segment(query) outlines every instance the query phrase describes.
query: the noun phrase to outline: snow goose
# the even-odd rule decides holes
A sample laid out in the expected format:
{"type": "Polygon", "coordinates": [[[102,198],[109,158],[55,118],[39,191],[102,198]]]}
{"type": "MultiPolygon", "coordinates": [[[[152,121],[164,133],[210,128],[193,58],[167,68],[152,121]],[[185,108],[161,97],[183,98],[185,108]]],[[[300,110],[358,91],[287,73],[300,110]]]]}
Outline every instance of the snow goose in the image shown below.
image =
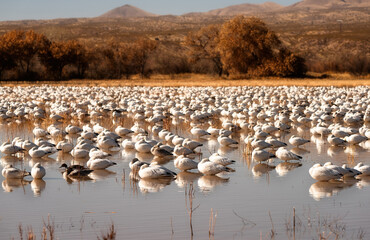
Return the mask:
{"type": "Polygon", "coordinates": [[[150,152],[155,156],[158,157],[163,158],[167,157],[171,157],[174,155],[171,152],[165,149],[160,147],[160,143],[157,144],[151,148],[150,152]]]}
{"type": "Polygon", "coordinates": [[[101,150],[96,148],[92,148],[89,152],[89,157],[92,159],[99,158],[101,159],[106,158],[110,156],[112,156],[112,155],[101,150]]]}
{"type": "Polygon", "coordinates": [[[86,163],[88,168],[92,170],[102,170],[114,165],[116,165],[116,163],[112,161],[107,159],[103,159],[97,158],[96,159],[92,158],[93,159],[88,159],[90,160],[86,163]]]}
{"type": "Polygon", "coordinates": [[[41,158],[45,156],[47,156],[54,153],[52,152],[54,151],[47,151],[42,149],[38,147],[34,147],[30,149],[28,153],[29,153],[29,155],[33,158],[41,158]]]}
{"type": "Polygon", "coordinates": [[[370,167],[369,165],[365,165],[361,162],[357,164],[354,168],[356,170],[360,171],[361,173],[361,175],[366,176],[370,175],[370,167]]]}
{"type": "Polygon", "coordinates": [[[150,163],[140,161],[138,158],[134,158],[134,159],[130,161],[129,166],[131,170],[135,172],[139,171],[141,166],[145,164],[150,165],[150,163]]]}
{"type": "Polygon", "coordinates": [[[22,179],[26,176],[30,175],[30,173],[24,170],[21,170],[12,166],[12,165],[9,164],[3,168],[2,173],[3,177],[9,179],[22,179]]]}
{"type": "Polygon", "coordinates": [[[139,141],[135,143],[135,148],[137,152],[144,153],[149,153],[151,151],[152,145],[148,143],[143,139],[139,140],[139,141]]]}
{"type": "Polygon", "coordinates": [[[284,161],[294,160],[298,160],[302,159],[302,157],[296,154],[295,154],[288,150],[284,147],[280,147],[275,153],[276,157],[284,161]]]}
{"type": "Polygon", "coordinates": [[[271,136],[270,136],[268,137],[267,137],[265,141],[270,144],[271,144],[273,148],[278,148],[283,147],[288,145],[286,143],[276,139],[271,136]]]}
{"type": "Polygon", "coordinates": [[[333,135],[329,135],[327,139],[330,145],[331,144],[333,146],[342,146],[346,144],[348,142],[345,140],[340,138],[333,135]]]}
{"type": "Polygon", "coordinates": [[[65,139],[61,141],[56,145],[57,150],[59,150],[63,152],[63,153],[67,153],[71,152],[73,148],[73,144],[68,142],[69,141],[65,139]]]}
{"type": "Polygon", "coordinates": [[[198,163],[193,160],[189,158],[184,156],[185,155],[180,155],[182,156],[178,156],[174,161],[174,166],[180,170],[183,171],[187,171],[193,169],[197,169],[198,165],[198,163]]]}
{"type": "Polygon", "coordinates": [[[337,171],[323,166],[322,165],[317,163],[318,164],[314,164],[309,170],[309,173],[312,178],[318,181],[328,181],[334,179],[338,179],[342,177],[343,175],[337,171]]]}
{"type": "Polygon", "coordinates": [[[296,147],[298,147],[311,141],[298,136],[292,135],[289,140],[289,143],[296,147]]]}
{"type": "Polygon", "coordinates": [[[226,166],[232,164],[236,162],[235,160],[232,160],[226,157],[221,156],[219,153],[213,153],[209,158],[210,161],[221,165],[226,166]]]}
{"type": "Polygon", "coordinates": [[[74,158],[87,158],[89,155],[89,150],[84,149],[80,149],[75,147],[70,153],[74,158]]]}
{"type": "Polygon", "coordinates": [[[203,158],[201,162],[198,163],[198,171],[206,175],[213,175],[217,174],[221,172],[229,172],[230,170],[230,169],[222,165],[212,162],[207,158],[203,158]]]}
{"type": "Polygon", "coordinates": [[[159,165],[154,165],[152,164],[150,165],[145,164],[141,166],[139,171],[138,173],[140,177],[140,178],[145,179],[168,178],[176,178],[176,173],[166,168],[159,165]]]}
{"type": "Polygon", "coordinates": [[[12,155],[24,150],[23,148],[19,147],[8,142],[5,142],[1,145],[0,150],[3,154],[9,155],[12,155]]]}
{"type": "Polygon", "coordinates": [[[218,143],[222,146],[229,147],[236,147],[238,146],[238,142],[226,136],[222,135],[220,135],[217,139],[218,143]]]}
{"type": "Polygon", "coordinates": [[[252,155],[252,159],[257,162],[265,161],[271,158],[275,158],[276,156],[273,154],[267,151],[259,149],[255,149],[254,151],[253,149],[252,155]]]}
{"type": "Polygon", "coordinates": [[[190,130],[191,134],[197,138],[202,138],[210,136],[211,134],[205,130],[197,127],[193,128],[190,130]]]}
{"type": "Polygon", "coordinates": [[[31,176],[35,179],[41,179],[45,176],[46,172],[45,168],[38,162],[39,163],[37,163],[32,167],[31,172],[31,176]]]}

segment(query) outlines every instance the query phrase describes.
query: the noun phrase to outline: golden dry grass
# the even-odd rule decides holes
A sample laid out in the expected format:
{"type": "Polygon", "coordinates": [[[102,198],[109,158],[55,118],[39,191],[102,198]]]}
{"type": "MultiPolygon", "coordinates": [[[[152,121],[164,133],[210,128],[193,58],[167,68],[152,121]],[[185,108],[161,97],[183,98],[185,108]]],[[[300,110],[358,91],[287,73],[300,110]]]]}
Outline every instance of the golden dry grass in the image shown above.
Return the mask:
{"type": "Polygon", "coordinates": [[[208,75],[182,74],[173,76],[157,75],[153,76],[149,79],[140,79],[137,75],[130,80],[122,79],[90,80],[90,79],[73,80],[56,82],[52,81],[32,82],[4,82],[0,83],[0,86],[27,86],[39,84],[74,86],[99,86],[103,87],[118,86],[150,86],[157,87],[155,86],[176,87],[182,86],[193,87],[204,87],[209,86],[214,87],[237,86],[313,86],[325,86],[352,87],[362,85],[370,85],[370,76],[360,77],[354,77],[348,74],[337,74],[333,75],[329,78],[303,78],[299,79],[279,78],[242,79],[236,80],[220,78],[208,75]]]}

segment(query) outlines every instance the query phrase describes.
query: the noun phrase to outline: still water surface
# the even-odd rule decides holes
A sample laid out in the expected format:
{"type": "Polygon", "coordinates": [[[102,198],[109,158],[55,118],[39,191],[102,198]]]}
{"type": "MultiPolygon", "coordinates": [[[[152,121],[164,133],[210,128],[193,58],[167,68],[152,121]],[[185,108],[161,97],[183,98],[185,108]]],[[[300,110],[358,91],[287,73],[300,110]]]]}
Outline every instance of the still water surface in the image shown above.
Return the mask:
{"type": "MultiPolygon", "coordinates": [[[[323,183],[317,183],[308,175],[308,169],[315,163],[323,163],[330,161],[338,165],[348,163],[353,166],[360,161],[370,165],[369,152],[366,148],[370,142],[364,143],[357,147],[332,148],[323,138],[311,136],[308,129],[300,129],[299,135],[312,140],[304,148],[295,150],[303,156],[302,166],[285,173],[251,161],[242,143],[238,148],[220,148],[216,139],[204,140],[201,151],[204,158],[216,151],[236,161],[233,167],[236,171],[220,176],[204,176],[194,173],[179,174],[178,178],[173,181],[130,180],[129,162],[135,157],[148,161],[152,159],[152,155],[139,155],[134,151],[121,150],[109,158],[118,164],[106,170],[96,171],[91,174],[91,181],[66,181],[58,169],[62,162],[71,163],[72,157],[68,154],[55,154],[42,161],[47,173],[43,180],[36,182],[30,177],[25,177],[29,182],[22,184],[18,181],[9,181],[1,177],[3,191],[0,192],[0,239],[19,239],[18,227],[21,223],[24,229],[32,228],[39,240],[43,226],[43,222],[54,221],[56,239],[96,239],[107,232],[113,222],[117,235],[117,239],[191,239],[189,212],[189,184],[193,183],[194,190],[192,202],[194,211],[192,215],[193,239],[271,239],[319,239],[320,234],[334,240],[335,236],[331,231],[337,233],[340,239],[357,239],[364,235],[364,239],[370,238],[370,178],[338,185],[323,183]],[[217,216],[214,228],[214,236],[209,236],[209,225],[211,210],[217,216]],[[292,223],[293,206],[296,210],[296,227],[294,235],[292,223]]],[[[0,127],[1,141],[17,136],[32,139],[32,129],[26,123],[16,124],[3,123],[0,127]]],[[[1,155],[1,168],[8,163],[29,169],[35,162],[28,156],[14,158],[1,155]]],[[[185,136],[188,126],[183,124],[171,130],[185,136]]],[[[287,143],[291,134],[297,134],[297,128],[282,138],[287,143]]],[[[274,158],[268,165],[277,166],[283,162],[274,158]]],[[[242,133],[233,136],[241,142],[246,137],[242,133]]],[[[177,172],[171,160],[165,166],[177,172]]],[[[109,129],[114,130],[115,125],[111,125],[109,129]]],[[[294,148],[288,144],[289,149],[294,148]]]]}

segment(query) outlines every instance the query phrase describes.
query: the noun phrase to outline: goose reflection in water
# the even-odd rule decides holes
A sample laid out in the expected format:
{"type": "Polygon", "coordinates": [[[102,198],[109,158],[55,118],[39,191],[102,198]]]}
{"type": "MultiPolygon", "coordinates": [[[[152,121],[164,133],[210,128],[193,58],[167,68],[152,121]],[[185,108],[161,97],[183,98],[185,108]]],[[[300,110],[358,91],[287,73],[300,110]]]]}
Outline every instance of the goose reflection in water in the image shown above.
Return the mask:
{"type": "Polygon", "coordinates": [[[285,176],[288,172],[293,170],[294,169],[299,167],[303,165],[302,164],[297,162],[281,162],[281,163],[277,165],[275,169],[279,176],[285,176]]]}
{"type": "Polygon", "coordinates": [[[135,157],[141,161],[148,162],[149,162],[153,159],[153,155],[150,153],[137,152],[135,155],[135,157]]]}
{"type": "Polygon", "coordinates": [[[343,153],[343,152],[345,148],[341,146],[330,146],[327,150],[327,155],[331,157],[331,158],[335,158],[336,157],[342,153],[343,153]]]}
{"type": "Polygon", "coordinates": [[[310,195],[317,201],[320,201],[321,199],[331,197],[346,188],[352,186],[358,181],[354,179],[351,180],[341,181],[336,180],[326,181],[320,181],[313,184],[311,186],[309,190],[310,195]]]}
{"type": "Polygon", "coordinates": [[[344,153],[345,153],[352,156],[358,156],[359,154],[359,153],[367,151],[365,149],[358,145],[350,145],[346,147],[345,148],[344,153]]]}
{"type": "Polygon", "coordinates": [[[3,188],[5,192],[13,192],[13,190],[17,188],[24,187],[24,186],[29,184],[31,181],[26,180],[22,179],[14,179],[6,178],[2,183],[2,188],[3,188]]]}
{"type": "Polygon", "coordinates": [[[264,163],[260,163],[253,166],[252,170],[253,176],[257,178],[262,176],[264,174],[269,173],[267,172],[271,171],[275,169],[275,166],[266,164],[264,163]]]}
{"type": "Polygon", "coordinates": [[[31,167],[32,168],[37,162],[38,164],[38,162],[44,166],[48,166],[52,165],[57,161],[54,159],[49,157],[45,157],[43,158],[30,158],[28,163],[29,167],[31,167]]]}
{"type": "Polygon", "coordinates": [[[40,196],[42,191],[44,190],[46,186],[46,182],[42,179],[33,179],[31,183],[31,188],[33,192],[36,197],[40,196]]]}
{"type": "Polygon", "coordinates": [[[296,148],[292,148],[290,151],[297,155],[304,155],[309,153],[311,152],[303,148],[299,147],[294,147],[296,148]]]}
{"type": "Polygon", "coordinates": [[[169,178],[161,178],[157,179],[140,179],[138,183],[139,188],[142,193],[153,193],[158,192],[162,190],[167,186],[170,185],[173,179],[169,178]]]}
{"type": "Polygon", "coordinates": [[[224,178],[214,175],[204,175],[198,179],[198,186],[200,190],[204,192],[211,191],[217,186],[222,185],[228,182],[229,180],[229,178],[224,178]]]}
{"type": "Polygon", "coordinates": [[[179,172],[175,181],[175,182],[179,188],[184,188],[189,184],[196,181],[197,180],[202,176],[204,175],[200,173],[186,172],[179,172]]]}
{"type": "Polygon", "coordinates": [[[111,176],[116,174],[116,172],[105,169],[101,170],[95,170],[89,174],[89,178],[90,177],[94,180],[102,180],[107,178],[111,176]]]}
{"type": "Polygon", "coordinates": [[[22,162],[22,158],[16,157],[17,156],[5,155],[7,156],[3,156],[0,160],[1,165],[4,167],[9,164],[16,165],[17,165],[18,162],[22,162]]]}
{"type": "Polygon", "coordinates": [[[365,176],[362,175],[355,177],[360,180],[360,182],[359,180],[356,184],[356,187],[359,189],[361,189],[365,187],[369,187],[370,185],[370,177],[369,175],[365,176]]]}
{"type": "Polygon", "coordinates": [[[160,165],[164,165],[170,162],[172,159],[159,157],[158,158],[157,156],[153,158],[151,162],[154,162],[160,165]]]}
{"type": "Polygon", "coordinates": [[[73,160],[73,156],[72,158],[71,154],[67,153],[64,153],[60,151],[57,156],[56,159],[59,162],[69,162],[73,160]]]}
{"type": "Polygon", "coordinates": [[[316,144],[316,147],[318,154],[321,154],[325,145],[326,141],[326,137],[325,139],[324,137],[320,135],[315,135],[315,134],[311,136],[311,142],[312,142],[316,144]]]}

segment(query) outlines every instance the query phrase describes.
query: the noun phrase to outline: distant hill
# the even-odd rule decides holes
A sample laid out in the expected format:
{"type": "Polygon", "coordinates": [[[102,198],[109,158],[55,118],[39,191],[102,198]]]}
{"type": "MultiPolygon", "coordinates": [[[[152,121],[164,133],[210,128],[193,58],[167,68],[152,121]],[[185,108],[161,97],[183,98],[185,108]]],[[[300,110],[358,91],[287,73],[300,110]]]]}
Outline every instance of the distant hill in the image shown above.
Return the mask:
{"type": "Polygon", "coordinates": [[[243,4],[235,5],[224,8],[212,10],[204,13],[204,14],[208,15],[225,16],[230,16],[242,14],[247,14],[261,12],[269,12],[278,10],[284,7],[274,2],[264,2],[266,3],[258,4],[243,4]]]}
{"type": "Polygon", "coordinates": [[[127,4],[120,7],[118,7],[107,12],[99,16],[99,18],[123,18],[121,17],[128,18],[143,17],[147,17],[158,16],[155,14],[151,13],[130,5],[127,4]]]}
{"type": "Polygon", "coordinates": [[[342,8],[363,7],[370,7],[370,0],[304,0],[289,6],[284,9],[285,10],[294,10],[309,9],[313,10],[320,9],[329,9],[342,8]]]}

